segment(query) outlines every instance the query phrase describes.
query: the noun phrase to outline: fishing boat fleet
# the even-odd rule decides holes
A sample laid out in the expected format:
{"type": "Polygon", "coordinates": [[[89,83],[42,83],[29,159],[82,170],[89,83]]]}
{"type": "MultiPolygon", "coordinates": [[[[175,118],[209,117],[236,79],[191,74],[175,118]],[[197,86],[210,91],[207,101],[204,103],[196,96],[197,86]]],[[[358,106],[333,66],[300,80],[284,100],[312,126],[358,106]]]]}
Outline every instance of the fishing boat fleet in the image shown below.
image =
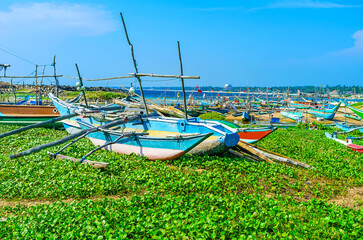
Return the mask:
{"type": "MultiPolygon", "coordinates": [[[[209,103],[205,101],[201,104],[186,97],[184,86],[184,79],[199,79],[199,76],[187,76],[183,74],[180,46],[178,41],[178,49],[181,75],[143,74],[139,73],[134,56],[133,47],[129,39],[125,23],[121,14],[127,42],[131,48],[131,54],[135,72],[128,75],[134,78],[139,82],[140,95],[135,94],[134,89],[126,92],[128,96],[122,99],[117,99],[111,104],[99,105],[88,102],[83,81],[77,65],[78,80],[77,87],[80,93],[76,98],[70,101],[62,100],[58,95],[58,84],[56,95],[51,92],[47,95],[52,104],[47,106],[38,104],[38,98],[35,105],[27,105],[29,97],[14,104],[0,104],[0,123],[7,124],[16,124],[24,127],[0,135],[0,139],[36,127],[62,127],[70,134],[65,138],[41,145],[10,156],[10,158],[16,158],[37,152],[47,148],[68,143],[55,153],[49,153],[53,157],[68,158],[61,153],[71,145],[83,138],[88,138],[96,147],[79,159],[67,158],[73,161],[90,164],[94,166],[106,166],[107,164],[89,161],[87,158],[96,151],[103,149],[123,154],[138,154],[149,160],[172,160],[187,154],[201,155],[222,154],[227,151],[238,156],[243,156],[258,161],[264,160],[268,162],[279,161],[286,162],[305,167],[309,166],[292,159],[263,150],[251,145],[267,136],[278,128],[271,123],[279,122],[274,114],[280,113],[282,117],[298,122],[302,121],[305,113],[321,120],[333,120],[342,103],[341,101],[331,108],[325,103],[318,104],[307,101],[298,102],[281,99],[277,101],[260,99],[256,97],[243,99],[239,96],[232,98],[220,96],[209,103]],[[183,104],[164,105],[156,104],[146,99],[143,91],[141,78],[146,76],[151,77],[180,79],[182,88],[183,104]],[[209,112],[233,116],[240,118],[241,122],[250,124],[241,125],[238,121],[233,122],[222,120],[207,119],[203,120],[196,116],[209,112]],[[270,115],[270,122],[268,126],[253,126],[252,115],[270,115]],[[236,153],[231,149],[236,147],[243,152],[236,153]]],[[[362,118],[363,111],[343,103],[348,108],[358,117],[362,118]]],[[[338,140],[336,137],[327,135],[330,139],[338,140]]],[[[350,143],[346,145],[353,149],[353,145],[350,143]]],[[[49,77],[60,77],[61,75],[48,76],[49,77]]],[[[341,125],[341,129],[348,127],[341,125]]],[[[358,146],[354,146],[359,151],[358,146]]]]}

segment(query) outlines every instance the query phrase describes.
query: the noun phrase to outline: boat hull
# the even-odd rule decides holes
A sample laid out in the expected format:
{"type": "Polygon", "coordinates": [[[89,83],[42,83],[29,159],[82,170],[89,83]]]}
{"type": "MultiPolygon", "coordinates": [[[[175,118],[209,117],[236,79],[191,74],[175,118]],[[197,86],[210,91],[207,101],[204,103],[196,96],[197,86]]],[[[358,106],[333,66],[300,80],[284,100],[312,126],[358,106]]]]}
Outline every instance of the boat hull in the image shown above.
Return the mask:
{"type": "Polygon", "coordinates": [[[56,107],[52,106],[40,106],[20,105],[0,105],[0,116],[22,117],[59,117],[60,115],[56,107]]]}
{"type": "MultiPolygon", "coordinates": [[[[211,133],[213,134],[207,140],[196,147],[191,153],[200,155],[207,154],[218,154],[238,144],[239,138],[237,130],[225,125],[211,121],[205,121],[198,118],[189,118],[188,120],[176,118],[160,117],[144,117],[141,122],[126,123],[118,126],[118,131],[125,131],[129,132],[132,131],[138,133],[148,133],[150,137],[164,137],[183,134],[185,135],[192,134],[204,134],[211,133]]],[[[51,95],[50,97],[62,116],[70,113],[74,111],[67,104],[51,95]]],[[[64,126],[68,132],[72,134],[81,129],[77,122],[77,117],[66,120],[63,121],[64,126]]],[[[81,120],[96,126],[106,124],[103,122],[99,122],[92,118],[84,118],[81,120]]]]}
{"type": "MultiPolygon", "coordinates": [[[[18,105],[10,105],[0,105],[0,124],[12,125],[25,126],[49,120],[53,118],[59,117],[60,115],[56,107],[52,106],[40,106],[18,105]]],[[[61,123],[55,123],[49,124],[42,127],[48,127],[59,128],[63,127],[61,123]]]]}
{"type": "MultiPolygon", "coordinates": [[[[101,146],[113,142],[113,143],[103,148],[106,150],[113,151],[118,153],[127,154],[136,154],[145,157],[149,160],[162,160],[162,161],[175,159],[182,156],[202,142],[212,134],[198,134],[191,136],[183,136],[177,135],[166,137],[155,137],[135,135],[120,138],[125,131],[111,131],[103,132],[99,131],[90,133],[88,137],[95,146],[101,146]]],[[[84,129],[88,129],[94,127],[91,124],[79,121],[80,126],[84,129]]]]}
{"type": "MultiPolygon", "coordinates": [[[[163,161],[176,159],[184,155],[186,152],[181,150],[171,149],[158,149],[147,147],[137,146],[133,146],[125,144],[121,144],[117,143],[105,147],[104,149],[107,150],[117,152],[117,153],[130,155],[131,154],[136,154],[142,156],[147,157],[147,159],[152,161],[159,160],[163,161]]],[[[100,146],[105,144],[107,141],[89,137],[90,141],[96,146],[100,146]]]]}
{"type": "Polygon", "coordinates": [[[260,140],[268,135],[274,131],[276,129],[258,130],[251,129],[247,129],[243,131],[240,131],[238,134],[240,138],[240,141],[243,141],[249,143],[254,143],[260,140]]]}

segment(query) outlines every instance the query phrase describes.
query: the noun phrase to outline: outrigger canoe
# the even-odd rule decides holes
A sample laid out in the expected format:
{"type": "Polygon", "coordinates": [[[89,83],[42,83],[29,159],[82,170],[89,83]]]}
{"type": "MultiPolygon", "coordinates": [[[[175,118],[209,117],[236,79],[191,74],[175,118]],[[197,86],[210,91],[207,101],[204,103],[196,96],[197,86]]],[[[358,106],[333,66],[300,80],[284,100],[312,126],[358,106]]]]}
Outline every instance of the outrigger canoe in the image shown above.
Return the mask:
{"type": "MultiPolygon", "coordinates": [[[[212,133],[188,135],[186,134],[175,135],[164,137],[141,136],[136,134],[129,137],[121,137],[126,133],[123,129],[119,130],[111,130],[92,132],[87,136],[95,146],[102,146],[109,142],[115,142],[112,144],[104,147],[104,149],[124,154],[132,154],[132,153],[143,156],[152,161],[159,160],[163,161],[175,159],[181,157],[206,139],[212,135],[212,133]]],[[[93,125],[86,122],[82,119],[79,119],[78,122],[83,129],[89,129],[94,127],[93,125]]]]}
{"type": "Polygon", "coordinates": [[[345,142],[344,140],[338,139],[334,133],[332,134],[327,133],[329,132],[325,132],[325,136],[329,139],[331,139],[344,145],[356,152],[363,152],[363,146],[355,144],[352,143],[352,139],[348,138],[346,138],[345,142]]]}
{"type": "MultiPolygon", "coordinates": [[[[52,106],[20,105],[10,105],[0,104],[0,124],[7,124],[23,126],[29,125],[41,122],[55,118],[60,116],[60,115],[56,107],[52,106]]],[[[56,123],[51,127],[61,127],[61,123],[56,123]]]]}
{"type": "Polygon", "coordinates": [[[282,111],[280,112],[282,116],[293,120],[298,120],[303,118],[303,112],[292,112],[282,111]]]}
{"type": "Polygon", "coordinates": [[[335,122],[336,127],[340,129],[345,132],[350,132],[356,130],[360,130],[358,131],[363,132],[363,126],[359,127],[353,127],[343,124],[341,124],[337,122],[335,122]]]}
{"type": "MultiPolygon", "coordinates": [[[[237,130],[222,124],[211,121],[205,121],[198,118],[181,119],[169,117],[149,116],[144,116],[140,122],[136,123],[126,123],[119,126],[120,130],[128,132],[143,133],[148,133],[148,136],[153,137],[162,137],[175,136],[183,134],[195,134],[197,133],[202,134],[213,133],[209,137],[190,151],[188,153],[201,155],[208,154],[216,154],[221,153],[236,145],[239,140],[239,136],[237,130]]],[[[67,103],[57,98],[53,94],[49,94],[49,97],[53,102],[62,116],[68,114],[72,113],[80,107],[67,103]]],[[[82,127],[79,124],[76,117],[62,121],[66,130],[71,134],[81,130],[82,127]]],[[[83,118],[82,120],[95,126],[98,126],[106,123],[93,118],[83,118]]]]}

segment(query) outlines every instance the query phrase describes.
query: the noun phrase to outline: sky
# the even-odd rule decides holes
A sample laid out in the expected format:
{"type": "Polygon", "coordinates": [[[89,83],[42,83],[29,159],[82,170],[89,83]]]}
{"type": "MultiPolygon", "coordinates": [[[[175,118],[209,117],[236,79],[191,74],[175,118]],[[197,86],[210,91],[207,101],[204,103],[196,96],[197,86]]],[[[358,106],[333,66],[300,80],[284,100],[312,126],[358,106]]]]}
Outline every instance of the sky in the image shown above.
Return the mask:
{"type": "MultiPolygon", "coordinates": [[[[184,75],[200,76],[200,80],[186,80],[186,86],[222,86],[227,83],[237,86],[257,86],[261,87],[315,85],[363,85],[363,0],[337,0],[333,1],[297,0],[258,0],[252,1],[208,0],[190,1],[137,0],[129,1],[119,0],[97,1],[18,1],[2,0],[0,7],[0,63],[11,64],[6,75],[34,75],[35,65],[39,65],[37,73],[42,73],[43,65],[50,65],[55,54],[57,73],[73,77],[77,76],[75,65],[77,63],[83,78],[88,79],[123,76],[134,72],[130,51],[120,19],[120,12],[123,13],[131,42],[134,46],[135,56],[140,73],[180,74],[177,45],[180,40],[183,63],[184,75]]],[[[180,80],[143,78],[144,87],[168,87],[180,85],[180,80]]],[[[136,83],[134,79],[119,79],[110,81],[96,82],[85,82],[86,86],[129,86],[136,83]]],[[[59,82],[66,85],[76,85],[76,80],[62,77],[59,82]]],[[[48,66],[44,69],[46,74],[52,74],[52,67],[48,66]]],[[[54,79],[45,79],[44,83],[51,83],[54,79]]],[[[26,80],[29,84],[34,80],[26,80]]]]}

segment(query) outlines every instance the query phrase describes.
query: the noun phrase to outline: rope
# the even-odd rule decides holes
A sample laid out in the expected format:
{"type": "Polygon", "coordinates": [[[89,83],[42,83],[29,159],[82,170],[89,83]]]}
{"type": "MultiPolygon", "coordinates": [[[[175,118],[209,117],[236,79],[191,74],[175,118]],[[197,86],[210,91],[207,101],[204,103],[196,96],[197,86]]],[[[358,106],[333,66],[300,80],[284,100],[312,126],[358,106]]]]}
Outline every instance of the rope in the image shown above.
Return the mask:
{"type": "MultiPolygon", "coordinates": [[[[107,80],[120,79],[129,78],[133,78],[133,76],[123,76],[119,77],[112,77],[108,78],[92,79],[88,79],[82,78],[82,80],[89,81],[102,81],[107,80]]],[[[71,79],[80,79],[77,77],[72,77],[65,75],[63,76],[71,79]]]]}
{"type": "Polygon", "coordinates": [[[9,48],[9,51],[4,49],[0,47],[0,51],[1,50],[7,53],[20,59],[33,65],[38,65],[34,63],[29,60],[26,59],[17,55],[11,50],[9,48]]]}

